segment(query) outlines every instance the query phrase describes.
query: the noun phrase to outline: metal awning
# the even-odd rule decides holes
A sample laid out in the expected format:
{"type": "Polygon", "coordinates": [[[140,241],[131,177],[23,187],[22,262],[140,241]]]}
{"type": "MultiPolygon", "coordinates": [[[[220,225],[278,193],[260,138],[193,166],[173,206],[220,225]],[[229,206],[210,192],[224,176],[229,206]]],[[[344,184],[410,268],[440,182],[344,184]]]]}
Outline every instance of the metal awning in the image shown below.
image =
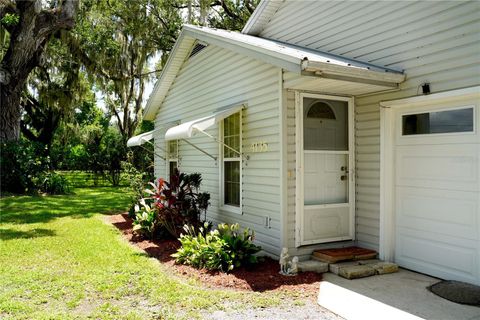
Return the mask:
{"type": "Polygon", "coordinates": [[[233,106],[229,106],[218,110],[209,116],[189,121],[168,129],[165,134],[165,141],[176,140],[180,140],[184,141],[188,144],[216,161],[217,157],[200,148],[193,143],[187,140],[188,139],[194,136],[199,132],[211,138],[215,141],[222,144],[225,147],[242,156],[238,151],[227,145],[222,141],[208,133],[204,131],[220,121],[240,111],[244,108],[245,104],[236,104],[233,106]]]}
{"type": "MultiPolygon", "coordinates": [[[[173,123],[169,123],[162,125],[151,131],[147,132],[131,137],[127,142],[127,147],[133,147],[137,146],[147,150],[143,145],[146,143],[148,143],[152,145],[160,150],[165,154],[166,154],[166,150],[158,145],[159,144],[155,145],[151,141],[154,137],[154,133],[158,131],[163,130],[168,127],[178,123],[179,122],[171,122],[173,123]]],[[[159,154],[154,151],[153,152],[154,154],[164,160],[166,160],[166,156],[162,155],[159,154]]]]}
{"type": "Polygon", "coordinates": [[[140,146],[149,141],[153,139],[153,133],[158,129],[143,133],[139,135],[131,137],[127,142],[127,147],[140,146]]]}
{"type": "Polygon", "coordinates": [[[206,117],[201,118],[186,122],[179,125],[171,128],[166,131],[165,138],[166,141],[173,140],[182,140],[190,138],[197,134],[199,132],[206,134],[204,131],[218,122],[238,112],[243,108],[243,104],[232,106],[219,110],[211,115],[206,117]]]}

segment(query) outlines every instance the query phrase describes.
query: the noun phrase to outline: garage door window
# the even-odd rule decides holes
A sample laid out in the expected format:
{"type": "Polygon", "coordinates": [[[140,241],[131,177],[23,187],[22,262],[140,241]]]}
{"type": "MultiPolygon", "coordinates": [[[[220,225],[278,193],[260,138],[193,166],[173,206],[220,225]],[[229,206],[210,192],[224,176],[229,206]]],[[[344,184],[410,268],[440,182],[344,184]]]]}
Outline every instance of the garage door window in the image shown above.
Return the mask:
{"type": "Polygon", "coordinates": [[[444,133],[469,132],[473,132],[474,124],[473,107],[469,107],[467,108],[457,109],[453,110],[437,111],[425,113],[411,114],[402,116],[402,134],[405,135],[433,134],[444,133]]]}

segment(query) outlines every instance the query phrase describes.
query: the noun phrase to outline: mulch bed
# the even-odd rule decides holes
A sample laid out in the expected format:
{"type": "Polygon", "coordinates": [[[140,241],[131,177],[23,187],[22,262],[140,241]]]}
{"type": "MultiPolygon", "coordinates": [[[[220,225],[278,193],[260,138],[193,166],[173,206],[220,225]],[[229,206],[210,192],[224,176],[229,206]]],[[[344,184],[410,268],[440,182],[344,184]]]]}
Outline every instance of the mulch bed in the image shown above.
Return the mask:
{"type": "Polygon", "coordinates": [[[128,241],[144,251],[150,256],[156,258],[165,266],[177,274],[186,277],[192,277],[197,279],[209,287],[214,287],[227,288],[237,290],[262,292],[265,291],[293,291],[301,296],[315,298],[318,292],[321,275],[313,272],[308,272],[300,273],[296,276],[284,276],[279,274],[279,265],[277,261],[267,257],[252,268],[247,269],[243,267],[234,270],[228,274],[219,271],[199,270],[189,266],[177,264],[171,256],[180,246],[179,241],[175,239],[167,240],[154,240],[152,241],[139,239],[132,232],[132,221],[127,214],[119,214],[108,217],[109,222],[119,229],[128,241]]]}

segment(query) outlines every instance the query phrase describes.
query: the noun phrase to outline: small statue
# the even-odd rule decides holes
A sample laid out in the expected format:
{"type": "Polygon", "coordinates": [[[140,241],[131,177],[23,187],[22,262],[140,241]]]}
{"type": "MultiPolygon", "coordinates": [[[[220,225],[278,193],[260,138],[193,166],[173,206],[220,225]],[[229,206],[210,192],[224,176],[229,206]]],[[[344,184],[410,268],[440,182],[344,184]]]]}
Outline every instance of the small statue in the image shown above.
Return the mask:
{"type": "Polygon", "coordinates": [[[291,266],[288,269],[288,274],[290,275],[294,275],[298,274],[298,266],[299,258],[296,256],[294,256],[289,264],[291,266]]]}
{"type": "Polygon", "coordinates": [[[279,273],[283,275],[287,275],[288,273],[288,259],[289,255],[288,252],[288,248],[284,247],[281,252],[281,253],[279,261],[280,267],[280,271],[279,273]]]}

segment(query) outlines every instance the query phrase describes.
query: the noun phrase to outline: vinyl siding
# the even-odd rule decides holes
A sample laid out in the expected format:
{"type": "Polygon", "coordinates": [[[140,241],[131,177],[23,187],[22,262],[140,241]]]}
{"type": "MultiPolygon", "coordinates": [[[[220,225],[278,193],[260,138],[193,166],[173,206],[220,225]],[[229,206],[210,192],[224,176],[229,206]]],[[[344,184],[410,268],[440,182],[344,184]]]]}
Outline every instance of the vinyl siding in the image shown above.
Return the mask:
{"type": "MultiPolygon", "coordinates": [[[[280,250],[281,227],[280,206],[280,143],[279,92],[278,77],[279,69],[261,62],[209,44],[209,46],[183,64],[156,117],[155,123],[157,127],[175,121],[184,122],[210,115],[217,109],[231,105],[244,103],[248,106],[242,111],[242,140],[243,152],[251,158],[242,162],[242,195],[243,215],[222,209],[219,202],[220,184],[220,162],[216,161],[181,140],[179,144],[179,167],[181,171],[189,173],[198,172],[203,175],[202,191],[208,191],[211,196],[211,204],[208,210],[208,219],[216,223],[225,222],[231,223],[238,222],[243,227],[248,227],[256,232],[256,241],[269,255],[277,255],[280,250]],[[254,142],[268,142],[268,152],[252,153],[250,146],[254,142]],[[265,217],[271,218],[271,228],[265,227],[265,217]]],[[[217,158],[220,150],[219,144],[209,137],[199,134],[188,140],[217,158]]],[[[165,177],[166,173],[165,161],[157,156],[155,160],[155,173],[157,177],[165,177]]],[[[155,143],[163,148],[166,144],[163,138],[165,131],[160,131],[155,137],[155,143]]],[[[218,138],[219,132],[218,125],[206,130],[210,134],[218,138]]],[[[157,153],[164,154],[158,147],[157,153]]]]}
{"type": "MultiPolygon", "coordinates": [[[[377,249],[379,244],[380,158],[380,101],[391,100],[415,96],[421,94],[421,84],[429,82],[432,93],[480,85],[480,1],[423,1],[419,2],[399,1],[342,2],[338,1],[286,1],[263,29],[260,36],[351,58],[385,67],[404,70],[408,79],[401,84],[398,91],[355,98],[356,175],[356,237],[358,244],[367,247],[377,249]]],[[[295,158],[290,145],[294,142],[294,119],[294,113],[289,106],[288,113],[288,171],[294,173],[294,164],[295,158]]],[[[294,178],[290,175],[288,181],[288,205],[289,237],[295,236],[291,226],[294,225],[294,178]]],[[[290,104],[293,95],[289,94],[290,104]]],[[[318,92],[322,92],[322,88],[318,87],[318,92]]]]}

